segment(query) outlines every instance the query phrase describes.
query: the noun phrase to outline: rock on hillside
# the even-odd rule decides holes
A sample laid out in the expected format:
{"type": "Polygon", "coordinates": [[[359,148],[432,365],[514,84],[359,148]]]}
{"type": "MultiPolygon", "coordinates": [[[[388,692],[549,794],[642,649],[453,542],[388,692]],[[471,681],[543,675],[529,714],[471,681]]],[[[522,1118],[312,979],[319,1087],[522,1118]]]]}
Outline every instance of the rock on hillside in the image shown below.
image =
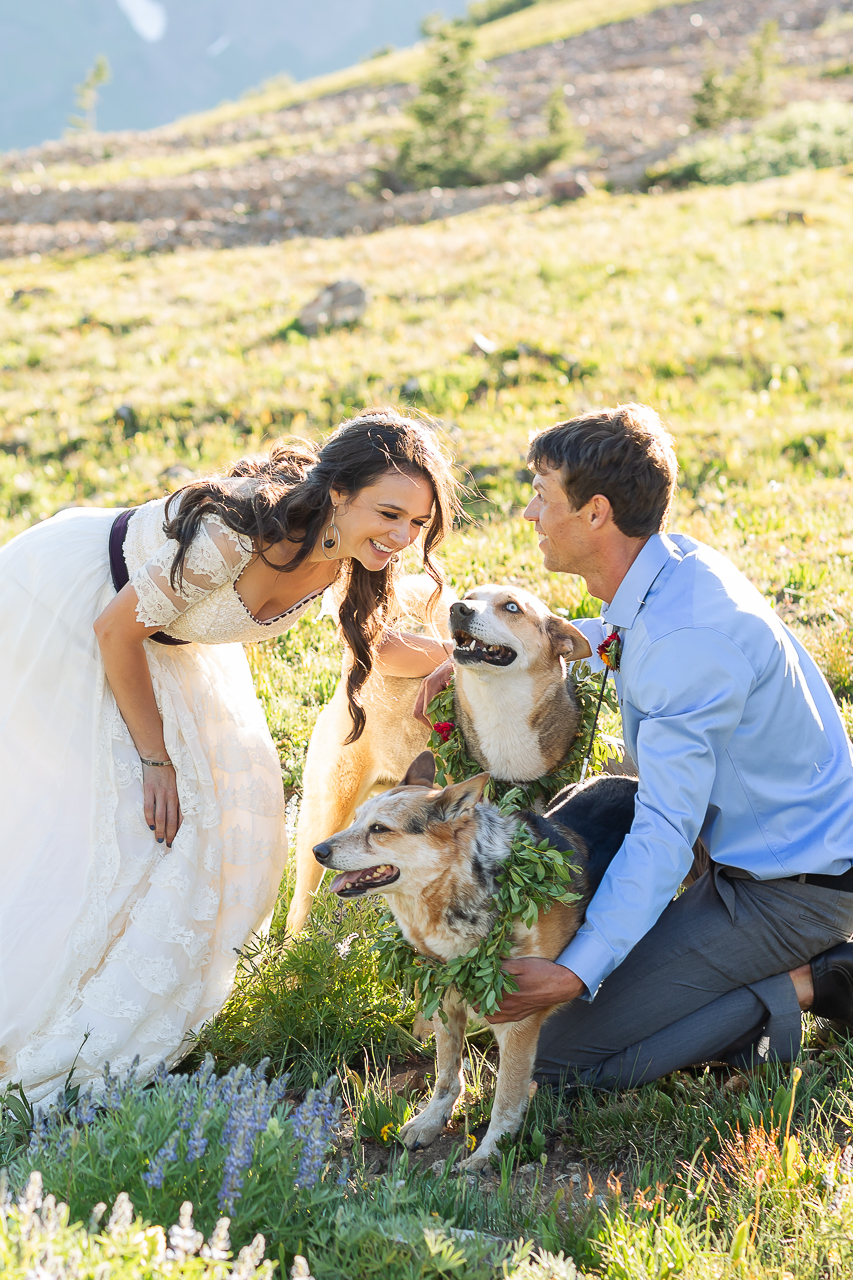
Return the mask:
{"type": "MultiPolygon", "coordinates": [[[[336,236],[368,233],[392,224],[442,218],[490,203],[527,199],[551,193],[550,180],[397,195],[371,192],[373,168],[388,154],[390,134],[413,87],[396,85],[378,92],[341,94],[266,115],[246,115],[190,135],[181,124],[145,134],[113,134],[53,143],[4,158],[5,183],[0,182],[0,257],[65,250],[95,252],[118,244],[125,252],[269,242],[300,235],[336,236]]],[[[782,87],[788,97],[853,97],[853,78],[819,75],[825,65],[853,60],[853,28],[831,18],[828,0],[697,0],[696,10],[680,5],[495,60],[490,67],[496,90],[506,97],[511,124],[524,137],[541,130],[543,109],[553,88],[560,85],[587,140],[586,157],[600,180],[622,188],[636,185],[648,165],[677,146],[690,131],[691,94],[698,84],[709,45],[724,63],[743,54],[750,36],[771,18],[779,22],[782,60],[792,70],[782,87]]],[[[573,189],[563,175],[554,194],[563,198],[573,189]]]]}

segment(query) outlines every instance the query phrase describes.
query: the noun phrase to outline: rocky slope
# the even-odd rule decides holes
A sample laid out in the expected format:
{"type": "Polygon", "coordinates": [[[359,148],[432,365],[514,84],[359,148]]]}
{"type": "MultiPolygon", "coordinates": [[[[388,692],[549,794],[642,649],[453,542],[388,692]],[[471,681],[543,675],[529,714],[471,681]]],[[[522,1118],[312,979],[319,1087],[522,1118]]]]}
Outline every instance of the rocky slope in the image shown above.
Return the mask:
{"type": "MultiPolygon", "coordinates": [[[[125,252],[264,243],[301,235],[334,236],[369,233],[385,226],[442,218],[489,203],[530,199],[553,193],[550,178],[487,187],[399,194],[373,191],[373,168],[390,153],[394,128],[414,86],[395,85],[376,92],[342,94],[266,115],[250,114],[210,128],[173,126],[164,130],[70,139],[4,157],[0,193],[0,257],[53,252],[97,252],[117,245],[125,252]]],[[[690,133],[691,98],[709,54],[730,65],[747,48],[749,37],[771,18],[779,22],[784,97],[853,97],[853,77],[821,74],[853,60],[853,2],[847,12],[822,0],[715,0],[663,8],[645,16],[497,59],[488,66],[497,93],[505,97],[512,125],[522,137],[543,130],[542,111],[553,88],[560,85],[587,142],[582,164],[594,181],[608,181],[617,189],[636,185],[649,163],[667,153],[690,133]]],[[[573,189],[558,185],[555,192],[565,198],[573,189]]]]}

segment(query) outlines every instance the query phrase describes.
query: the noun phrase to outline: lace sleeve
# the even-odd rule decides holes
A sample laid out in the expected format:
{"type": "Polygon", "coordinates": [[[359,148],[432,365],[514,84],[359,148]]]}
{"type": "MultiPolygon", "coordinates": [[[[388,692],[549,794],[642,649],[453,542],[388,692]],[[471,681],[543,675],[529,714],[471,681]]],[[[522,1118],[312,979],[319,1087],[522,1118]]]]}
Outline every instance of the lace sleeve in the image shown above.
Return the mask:
{"type": "Polygon", "coordinates": [[[233,531],[217,516],[208,516],[202,522],[188,550],[177,590],[173,589],[170,582],[171,568],[179,546],[175,540],[166,540],[151,558],[134,573],[130,580],[138,598],[136,620],[145,626],[163,628],[209,593],[229,582],[234,582],[250,559],[253,551],[251,541],[233,531]]]}

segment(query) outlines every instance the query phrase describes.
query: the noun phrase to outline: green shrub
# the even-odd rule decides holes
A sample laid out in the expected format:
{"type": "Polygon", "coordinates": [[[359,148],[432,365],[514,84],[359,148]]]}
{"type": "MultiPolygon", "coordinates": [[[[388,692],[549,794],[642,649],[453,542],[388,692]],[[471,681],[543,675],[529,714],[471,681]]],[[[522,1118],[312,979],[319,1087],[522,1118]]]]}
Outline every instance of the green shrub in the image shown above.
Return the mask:
{"type": "Polygon", "coordinates": [[[778,24],[773,20],[765,24],[760,33],[751,41],[749,50],[729,77],[724,76],[719,64],[713,60],[707,63],[699,90],[694,95],[694,122],[700,129],[715,128],[729,120],[743,118],[750,119],[764,115],[775,104],[776,95],[772,85],[772,71],[777,62],[778,24]]]}
{"type": "Polygon", "coordinates": [[[415,127],[403,138],[393,165],[377,175],[392,190],[421,189],[433,186],[451,187],[489,183],[538,171],[580,142],[560,93],[550,97],[546,136],[521,144],[509,132],[505,118],[500,114],[501,101],[487,91],[483,74],[475,66],[475,39],[471,28],[459,23],[446,23],[433,30],[430,63],[417,96],[406,109],[415,127]]]}
{"type": "Polygon", "coordinates": [[[249,945],[242,953],[234,990],[220,1014],[205,1026],[199,1047],[213,1054],[220,1067],[245,1062],[252,1065],[269,1056],[277,1071],[290,1070],[292,1084],[299,1089],[324,1081],[334,1069],[362,1061],[366,1049],[378,1060],[410,1049],[414,1042],[406,1029],[414,1015],[414,1006],[402,993],[379,982],[377,957],[370,942],[376,931],[377,908],[368,901],[335,910],[318,897],[309,928],[290,943],[277,934],[249,945]]]}
{"type": "Polygon", "coordinates": [[[797,102],[774,114],[750,131],[722,137],[709,138],[693,145],[679,149],[675,155],[647,171],[647,185],[658,184],[681,186],[691,183],[719,183],[752,182],[806,168],[825,168],[853,162],[853,107],[843,102],[797,102]]]}

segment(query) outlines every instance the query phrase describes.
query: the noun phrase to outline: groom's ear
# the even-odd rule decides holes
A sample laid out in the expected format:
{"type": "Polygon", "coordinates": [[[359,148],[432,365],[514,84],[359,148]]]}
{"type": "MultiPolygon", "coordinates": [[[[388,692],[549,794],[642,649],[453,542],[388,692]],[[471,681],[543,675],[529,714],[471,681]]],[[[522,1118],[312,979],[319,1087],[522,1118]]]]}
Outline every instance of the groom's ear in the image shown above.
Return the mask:
{"type": "Polygon", "coordinates": [[[587,639],[575,626],[558,616],[551,614],[547,620],[546,625],[553,654],[565,657],[567,661],[572,662],[591,657],[592,652],[591,647],[587,639]]]}

